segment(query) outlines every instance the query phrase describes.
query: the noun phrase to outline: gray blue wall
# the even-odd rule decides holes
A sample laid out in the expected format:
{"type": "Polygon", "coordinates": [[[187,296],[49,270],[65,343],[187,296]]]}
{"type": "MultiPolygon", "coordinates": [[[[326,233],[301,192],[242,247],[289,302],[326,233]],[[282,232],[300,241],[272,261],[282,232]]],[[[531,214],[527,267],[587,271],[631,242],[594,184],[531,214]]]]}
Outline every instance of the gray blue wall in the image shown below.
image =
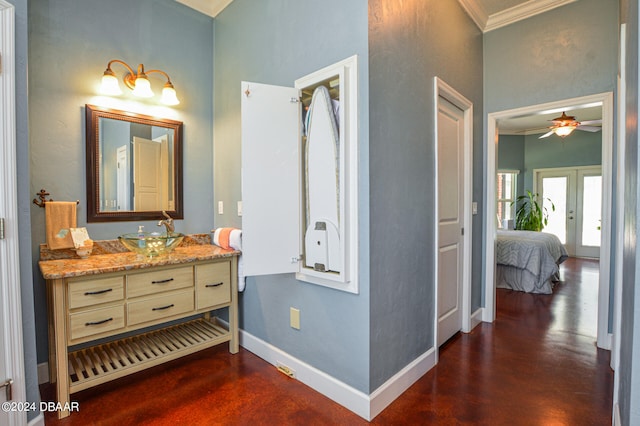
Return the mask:
{"type": "MultiPolygon", "coordinates": [[[[474,107],[474,179],[473,197],[482,209],[482,73],[482,34],[456,1],[434,0],[370,0],[369,4],[370,84],[370,155],[371,333],[371,390],[375,389],[402,368],[433,347],[434,315],[435,308],[433,271],[434,251],[433,237],[437,213],[434,209],[435,150],[433,78],[438,76],[472,102],[474,107]]],[[[480,306],[481,282],[481,231],[482,217],[478,215],[473,217],[473,290],[472,311],[480,306]]]]}
{"type": "Polygon", "coordinates": [[[618,38],[618,0],[581,0],[551,11],[487,33],[484,37],[484,98],[486,113],[501,111],[514,108],[616,90],[618,38]]]}
{"type": "Polygon", "coordinates": [[[240,159],[240,84],[242,80],[293,87],[295,80],[355,54],[359,55],[359,162],[360,166],[359,211],[360,248],[360,293],[355,295],[295,280],[291,274],[248,278],[245,292],[240,295],[240,328],[363,392],[369,393],[369,339],[368,230],[368,77],[367,0],[332,0],[320,2],[275,0],[236,0],[215,19],[214,118],[214,184],[215,202],[224,201],[226,213],[216,216],[215,226],[241,226],[241,221],[236,212],[236,202],[241,199],[240,159]],[[296,331],[289,326],[289,307],[300,309],[301,329],[296,331]]]}
{"type": "Polygon", "coordinates": [[[520,172],[517,177],[517,195],[521,195],[524,194],[525,158],[525,135],[499,135],[497,167],[498,170],[519,170],[520,172]]]}
{"type": "MultiPolygon", "coordinates": [[[[46,188],[56,200],[80,200],[78,212],[78,226],[87,226],[90,236],[95,239],[112,239],[125,232],[134,232],[141,223],[148,229],[155,228],[156,222],[139,223],[133,222],[86,224],[85,147],[84,104],[107,102],[97,96],[100,79],[110,59],[121,59],[135,67],[142,62],[146,69],[159,68],[169,74],[182,102],[174,108],[156,108],[157,101],[139,102],[128,92],[113,105],[105,105],[184,121],[184,182],[185,220],[175,222],[177,231],[188,233],[208,232],[213,224],[212,120],[213,66],[213,20],[172,0],[109,1],[93,0],[30,0],[29,8],[29,127],[31,186],[22,192],[32,197],[42,188],[46,188]]],[[[45,242],[44,209],[31,205],[31,249],[32,253],[38,362],[47,361],[47,331],[45,285],[37,266],[39,244],[45,242]]],[[[150,75],[153,90],[159,92],[164,82],[150,75]]],[[[121,78],[126,70],[115,65],[113,69],[121,78]]]]}
{"type": "MultiPolygon", "coordinates": [[[[39,403],[40,399],[37,374],[37,355],[33,297],[34,285],[32,274],[32,259],[30,243],[31,227],[30,221],[31,209],[31,202],[29,182],[30,163],[29,158],[28,108],[27,85],[28,29],[28,13],[26,0],[9,0],[15,7],[15,49],[16,59],[15,70],[16,86],[15,91],[16,107],[17,177],[18,204],[20,241],[19,246],[21,302],[26,396],[26,401],[39,403]]],[[[29,411],[27,417],[29,422],[40,413],[33,411],[29,411]]]]}
{"type": "Polygon", "coordinates": [[[498,149],[498,169],[516,169],[522,171],[518,177],[518,195],[524,194],[526,190],[533,190],[533,169],[598,165],[602,164],[602,132],[591,133],[577,131],[563,140],[555,135],[544,139],[539,139],[539,135],[516,136],[500,135],[498,149]]]}

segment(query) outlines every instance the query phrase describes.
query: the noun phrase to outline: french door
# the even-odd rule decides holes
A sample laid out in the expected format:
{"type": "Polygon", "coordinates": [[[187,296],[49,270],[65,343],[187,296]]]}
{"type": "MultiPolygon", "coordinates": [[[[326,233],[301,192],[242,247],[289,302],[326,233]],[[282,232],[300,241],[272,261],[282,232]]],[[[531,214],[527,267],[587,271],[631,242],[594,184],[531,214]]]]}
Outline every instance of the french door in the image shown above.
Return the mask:
{"type": "Polygon", "coordinates": [[[602,172],[599,166],[553,169],[542,169],[534,170],[534,177],[536,185],[534,191],[540,194],[544,199],[543,204],[549,215],[548,223],[543,232],[555,234],[565,246],[569,256],[598,258],[600,250],[601,230],[602,192],[602,172]],[[552,210],[550,202],[556,207],[552,210]]]}

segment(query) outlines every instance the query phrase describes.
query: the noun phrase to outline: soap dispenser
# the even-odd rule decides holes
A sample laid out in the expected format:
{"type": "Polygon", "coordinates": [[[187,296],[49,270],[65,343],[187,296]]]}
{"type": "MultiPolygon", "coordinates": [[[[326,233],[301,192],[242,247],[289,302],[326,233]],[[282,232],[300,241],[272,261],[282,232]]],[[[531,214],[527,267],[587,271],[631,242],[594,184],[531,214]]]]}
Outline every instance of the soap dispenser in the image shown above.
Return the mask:
{"type": "Polygon", "coordinates": [[[138,243],[138,247],[143,248],[147,247],[146,246],[146,243],[144,239],[145,237],[144,230],[144,226],[140,225],[138,229],[138,239],[139,239],[138,243]]]}

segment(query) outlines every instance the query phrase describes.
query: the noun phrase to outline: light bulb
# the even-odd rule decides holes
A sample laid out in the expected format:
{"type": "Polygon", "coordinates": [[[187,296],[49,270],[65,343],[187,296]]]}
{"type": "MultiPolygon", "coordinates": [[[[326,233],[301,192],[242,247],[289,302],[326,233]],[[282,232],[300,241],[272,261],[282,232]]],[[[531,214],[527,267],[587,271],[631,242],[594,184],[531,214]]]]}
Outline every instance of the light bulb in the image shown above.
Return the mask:
{"type": "Polygon", "coordinates": [[[144,73],[140,73],[137,77],[135,81],[135,86],[133,90],[133,94],[138,97],[148,98],[153,96],[153,91],[151,90],[150,83],[148,79],[144,73]]]}
{"type": "Polygon", "coordinates": [[[563,126],[555,129],[555,133],[559,136],[563,138],[571,134],[576,127],[577,126],[563,126]]]}
{"type": "Polygon", "coordinates": [[[102,78],[101,87],[101,92],[106,95],[119,95],[123,93],[119,85],[118,79],[115,76],[112,71],[108,69],[105,72],[102,78]]]}
{"type": "Polygon", "coordinates": [[[176,105],[180,103],[177,97],[176,92],[173,86],[170,82],[167,82],[163,88],[162,93],[161,102],[167,105],[176,105]]]}

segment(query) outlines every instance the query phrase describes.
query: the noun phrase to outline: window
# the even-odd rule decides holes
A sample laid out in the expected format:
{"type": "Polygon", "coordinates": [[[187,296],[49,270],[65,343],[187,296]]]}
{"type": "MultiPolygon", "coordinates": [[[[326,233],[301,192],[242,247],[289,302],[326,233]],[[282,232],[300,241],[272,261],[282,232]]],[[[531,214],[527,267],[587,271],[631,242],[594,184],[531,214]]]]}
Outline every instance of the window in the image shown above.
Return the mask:
{"type": "Polygon", "coordinates": [[[511,204],[516,200],[517,194],[517,176],[520,172],[517,170],[500,170],[497,174],[497,216],[499,228],[507,228],[505,221],[515,219],[515,204],[511,204]]]}

